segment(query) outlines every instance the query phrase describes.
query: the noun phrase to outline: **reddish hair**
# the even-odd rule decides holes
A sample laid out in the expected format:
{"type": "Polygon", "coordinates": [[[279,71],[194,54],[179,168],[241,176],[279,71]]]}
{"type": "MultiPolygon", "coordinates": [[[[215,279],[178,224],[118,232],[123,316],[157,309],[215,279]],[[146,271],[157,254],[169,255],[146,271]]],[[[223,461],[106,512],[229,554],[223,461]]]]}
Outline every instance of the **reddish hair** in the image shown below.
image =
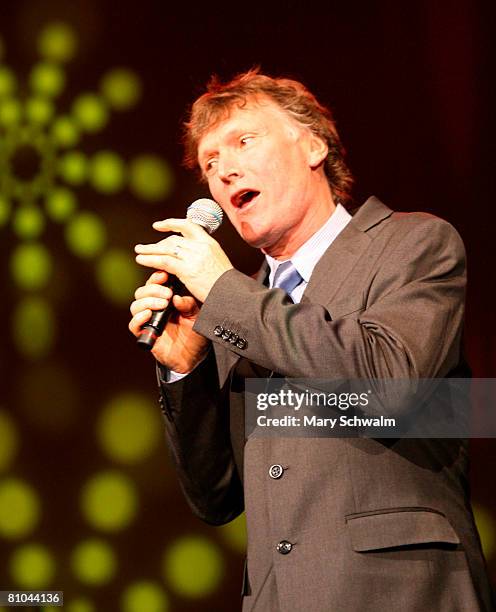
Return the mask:
{"type": "Polygon", "coordinates": [[[264,95],[274,102],[291,118],[304,127],[309,129],[327,143],[328,154],[324,162],[324,169],[333,194],[342,201],[350,200],[350,193],[353,182],[352,176],[344,160],[345,151],[342,145],[330,110],[320,104],[314,95],[300,82],[284,78],[275,78],[262,74],[257,67],[245,73],[240,74],[227,83],[222,83],[217,76],[212,76],[207,85],[206,92],[193,103],[187,121],[184,125],[183,141],[185,149],[184,161],[187,168],[193,169],[198,167],[198,144],[205,133],[220,121],[228,117],[233,106],[244,107],[248,101],[264,95]]]}

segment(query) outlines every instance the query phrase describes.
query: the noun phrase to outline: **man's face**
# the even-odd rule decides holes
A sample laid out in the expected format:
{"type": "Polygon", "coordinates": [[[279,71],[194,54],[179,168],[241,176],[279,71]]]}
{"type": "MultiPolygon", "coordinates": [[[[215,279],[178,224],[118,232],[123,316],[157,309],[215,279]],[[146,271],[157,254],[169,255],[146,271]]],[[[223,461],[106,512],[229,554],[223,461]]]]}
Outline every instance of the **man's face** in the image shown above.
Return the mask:
{"type": "Polygon", "coordinates": [[[312,148],[315,138],[308,129],[301,127],[273,102],[265,98],[258,101],[249,101],[242,109],[236,106],[232,108],[227,118],[215,125],[201,138],[198,148],[198,160],[213,197],[222,207],[238,232],[247,243],[276,257],[287,254],[291,243],[303,242],[310,236],[304,236],[314,224],[318,207],[315,201],[317,173],[316,155],[312,148]]]}

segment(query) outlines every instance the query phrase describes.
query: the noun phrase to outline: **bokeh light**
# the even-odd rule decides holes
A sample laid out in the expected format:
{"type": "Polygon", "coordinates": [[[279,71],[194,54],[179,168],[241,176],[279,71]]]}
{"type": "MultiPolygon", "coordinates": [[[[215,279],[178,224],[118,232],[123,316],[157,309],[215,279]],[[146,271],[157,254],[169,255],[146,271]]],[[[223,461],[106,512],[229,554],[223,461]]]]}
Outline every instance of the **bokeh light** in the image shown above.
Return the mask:
{"type": "Polygon", "coordinates": [[[182,596],[194,598],[206,596],[215,591],[219,586],[224,574],[224,562],[220,550],[214,543],[207,539],[199,536],[186,536],[173,543],[165,553],[163,561],[163,573],[167,582],[174,591],[182,596]]]}
{"type": "Polygon", "coordinates": [[[9,200],[5,196],[0,195],[0,226],[5,224],[8,220],[10,216],[11,209],[11,205],[9,200]]]}
{"type": "Polygon", "coordinates": [[[30,85],[34,92],[41,96],[54,97],[58,96],[63,90],[65,83],[65,76],[63,71],[60,66],[54,63],[46,62],[40,62],[33,67],[30,76],[30,85]]]}
{"type": "Polygon", "coordinates": [[[149,581],[140,581],[132,584],[127,587],[123,593],[122,598],[122,612],[168,612],[170,608],[168,598],[163,589],[158,585],[149,581]]]}
{"type": "Polygon", "coordinates": [[[12,70],[5,66],[0,66],[0,99],[4,97],[10,96],[15,91],[16,85],[16,81],[15,76],[12,70]]]}
{"type": "Polygon", "coordinates": [[[74,56],[77,45],[77,39],[73,29],[67,24],[63,22],[54,22],[47,25],[41,32],[38,39],[38,48],[40,55],[50,60],[64,62],[69,60],[74,56]]]}
{"type": "Polygon", "coordinates": [[[96,154],[91,161],[90,172],[90,181],[95,190],[106,194],[115,193],[123,187],[125,179],[125,169],[124,164],[120,157],[115,153],[108,151],[103,151],[96,154]]]}
{"type": "Polygon", "coordinates": [[[0,123],[8,128],[16,125],[20,122],[22,115],[22,109],[20,104],[17,100],[13,99],[6,99],[0,102],[0,123]]]}
{"type": "Polygon", "coordinates": [[[15,233],[22,239],[30,239],[37,238],[42,232],[45,226],[45,220],[40,210],[36,206],[30,205],[25,205],[18,208],[15,213],[13,219],[13,228],[15,233]]]}
{"type": "Polygon", "coordinates": [[[80,212],[71,218],[65,229],[65,235],[67,244],[71,251],[82,258],[91,258],[101,252],[105,245],[106,241],[106,230],[104,225],[100,218],[96,214],[89,212],[80,212]]]}
{"type": "Polygon", "coordinates": [[[69,219],[76,209],[77,205],[75,193],[68,189],[63,187],[57,187],[49,192],[45,200],[45,208],[48,215],[53,221],[62,222],[69,219]]]}
{"type": "Polygon", "coordinates": [[[61,115],[55,119],[52,126],[52,136],[56,144],[62,147],[71,147],[76,145],[79,141],[79,129],[74,119],[68,116],[61,115]]]}
{"type": "Polygon", "coordinates": [[[115,471],[105,471],[94,476],[87,481],[82,490],[81,499],[81,509],[86,520],[94,527],[103,531],[110,532],[117,531],[127,527],[134,518],[138,507],[137,495],[132,481],[122,473],[115,471]]]}
{"type": "Polygon", "coordinates": [[[173,174],[168,164],[162,159],[153,155],[142,155],[135,158],[131,163],[129,169],[129,181],[132,191],[139,197],[146,201],[154,202],[162,200],[168,196],[172,190],[173,186],[173,174]]]}
{"type": "Polygon", "coordinates": [[[13,314],[12,329],[13,340],[18,351],[25,356],[34,359],[40,358],[46,355],[50,350],[53,344],[56,325],[52,305],[41,297],[33,296],[22,299],[16,306],[13,314]]]}
{"type": "Polygon", "coordinates": [[[477,504],[473,504],[473,508],[474,516],[481,540],[481,542],[485,558],[489,561],[493,558],[496,548],[496,531],[495,516],[485,508],[477,504]]]}
{"type": "Polygon", "coordinates": [[[227,524],[221,526],[218,530],[226,544],[234,551],[244,554],[246,552],[247,542],[246,523],[245,514],[243,513],[227,524]]]}
{"type": "Polygon", "coordinates": [[[111,107],[117,110],[127,110],[137,103],[141,95],[141,84],[137,75],[133,72],[124,68],[115,69],[107,73],[102,80],[101,89],[103,95],[111,107]]]}
{"type": "Polygon", "coordinates": [[[50,552],[47,547],[37,544],[27,544],[15,550],[10,559],[10,573],[16,584],[23,589],[43,589],[49,586],[53,579],[55,572],[55,562],[53,556],[50,552]]]}
{"type": "Polygon", "coordinates": [[[115,554],[110,546],[104,541],[97,539],[90,539],[79,544],[72,553],[71,560],[72,569],[74,573],[80,581],[86,584],[95,585],[103,584],[111,580],[115,573],[117,565],[115,554]]]}
{"type": "Polygon", "coordinates": [[[71,185],[81,185],[86,179],[88,175],[89,167],[88,159],[85,154],[79,151],[71,151],[59,157],[59,173],[64,180],[71,185]]]}
{"type": "Polygon", "coordinates": [[[119,249],[109,249],[100,258],[97,263],[96,274],[97,279],[100,289],[107,299],[116,304],[120,305],[129,303],[137,287],[143,284],[143,272],[137,265],[130,252],[119,249]]]}
{"type": "Polygon", "coordinates": [[[26,105],[26,116],[31,123],[38,125],[44,125],[50,121],[54,113],[54,107],[49,99],[38,97],[34,97],[27,100],[26,105]]]}
{"type": "Polygon", "coordinates": [[[43,288],[48,282],[52,273],[52,258],[45,246],[38,243],[27,243],[18,245],[14,250],[11,257],[10,264],[11,275],[18,286],[23,289],[28,290],[37,290],[43,288]]]}
{"type": "Polygon", "coordinates": [[[108,112],[104,100],[95,94],[87,93],[89,94],[83,94],[77,97],[73,105],[73,114],[82,129],[91,132],[98,132],[108,123],[108,112]]]}
{"type": "Polygon", "coordinates": [[[97,434],[101,447],[111,459],[124,463],[134,463],[142,460],[149,456],[157,446],[162,437],[162,427],[161,418],[155,404],[143,395],[135,393],[124,393],[115,397],[104,407],[97,424],[97,434]]]}
{"type": "MultiPolygon", "coordinates": [[[[64,607],[66,612],[95,612],[96,610],[95,606],[89,599],[81,597],[81,598],[74,599],[67,602],[64,599],[64,607]]],[[[61,611],[59,607],[56,611],[57,612],[61,611]]]]}
{"type": "Polygon", "coordinates": [[[37,526],[40,518],[41,508],[38,496],[34,489],[27,483],[17,478],[8,478],[0,481],[0,537],[11,539],[16,539],[24,537],[33,531],[37,526]]]}
{"type": "Polygon", "coordinates": [[[5,410],[0,409],[0,471],[8,469],[17,452],[19,444],[19,439],[16,428],[13,421],[9,415],[5,410]]]}

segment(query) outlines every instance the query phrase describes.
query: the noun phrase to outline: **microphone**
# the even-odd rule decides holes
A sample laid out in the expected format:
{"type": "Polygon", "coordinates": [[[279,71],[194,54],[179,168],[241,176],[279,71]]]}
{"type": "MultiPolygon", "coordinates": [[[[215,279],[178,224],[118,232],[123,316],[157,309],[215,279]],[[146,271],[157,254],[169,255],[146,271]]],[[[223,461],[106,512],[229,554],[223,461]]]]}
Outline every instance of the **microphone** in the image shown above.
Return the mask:
{"type": "MultiPolygon", "coordinates": [[[[200,198],[188,206],[187,211],[186,218],[192,222],[201,226],[210,234],[216,231],[221,225],[223,218],[223,212],[221,208],[215,201],[205,198],[200,198]]],[[[137,339],[138,346],[145,350],[150,350],[154,346],[155,342],[162,332],[174,307],[173,307],[172,298],[166,308],[162,310],[154,311],[149,321],[142,326],[137,339]]],[[[175,295],[179,293],[184,287],[177,277],[170,275],[170,287],[175,295]]]]}

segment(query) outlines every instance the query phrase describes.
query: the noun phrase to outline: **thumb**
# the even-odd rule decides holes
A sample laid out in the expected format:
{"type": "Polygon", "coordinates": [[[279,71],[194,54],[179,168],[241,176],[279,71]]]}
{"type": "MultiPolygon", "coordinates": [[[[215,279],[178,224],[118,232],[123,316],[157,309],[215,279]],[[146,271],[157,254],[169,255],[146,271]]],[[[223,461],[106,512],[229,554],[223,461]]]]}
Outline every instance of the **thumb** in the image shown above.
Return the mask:
{"type": "Polygon", "coordinates": [[[200,309],[198,304],[194,297],[190,296],[185,296],[173,295],[173,304],[177,311],[181,313],[184,317],[192,317],[197,315],[200,309]]]}

